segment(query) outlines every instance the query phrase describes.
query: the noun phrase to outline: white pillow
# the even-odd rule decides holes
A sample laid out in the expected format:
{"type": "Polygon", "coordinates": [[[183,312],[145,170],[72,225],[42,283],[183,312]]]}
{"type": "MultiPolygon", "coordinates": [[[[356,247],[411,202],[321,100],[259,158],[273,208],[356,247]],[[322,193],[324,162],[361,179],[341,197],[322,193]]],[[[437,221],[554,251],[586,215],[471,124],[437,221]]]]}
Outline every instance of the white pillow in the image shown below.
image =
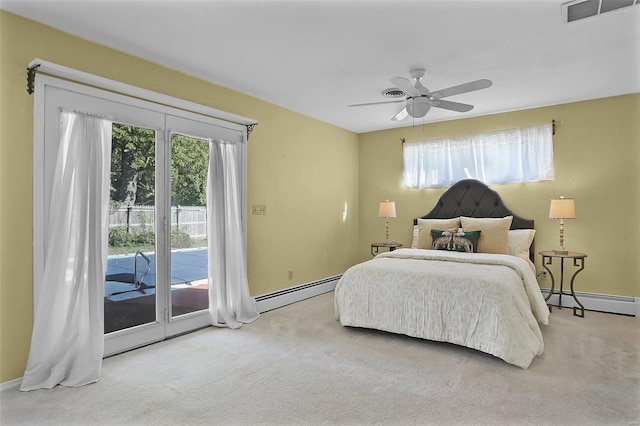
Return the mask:
{"type": "Polygon", "coordinates": [[[534,238],[535,234],[535,229],[518,229],[516,230],[509,230],[508,235],[509,254],[515,256],[521,257],[525,259],[530,259],[529,250],[534,238]]]}
{"type": "Polygon", "coordinates": [[[413,228],[413,234],[411,248],[418,248],[419,230],[419,229],[418,225],[414,225],[413,228]]]}

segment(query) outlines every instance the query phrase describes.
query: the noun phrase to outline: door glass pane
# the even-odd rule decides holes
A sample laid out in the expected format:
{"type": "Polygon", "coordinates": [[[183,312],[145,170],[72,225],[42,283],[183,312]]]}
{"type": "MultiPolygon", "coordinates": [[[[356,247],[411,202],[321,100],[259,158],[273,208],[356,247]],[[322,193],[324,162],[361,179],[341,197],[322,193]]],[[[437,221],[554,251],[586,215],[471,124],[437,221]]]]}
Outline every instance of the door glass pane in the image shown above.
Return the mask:
{"type": "Polygon", "coordinates": [[[206,187],[209,156],[209,141],[178,134],[171,134],[171,276],[171,315],[174,317],[208,308],[207,228],[206,199],[206,187]]]}
{"type": "Polygon", "coordinates": [[[156,292],[155,241],[156,231],[155,208],[155,158],[156,134],[154,130],[127,125],[113,124],[109,221],[108,260],[105,282],[104,308],[105,334],[156,321],[156,292]]]}

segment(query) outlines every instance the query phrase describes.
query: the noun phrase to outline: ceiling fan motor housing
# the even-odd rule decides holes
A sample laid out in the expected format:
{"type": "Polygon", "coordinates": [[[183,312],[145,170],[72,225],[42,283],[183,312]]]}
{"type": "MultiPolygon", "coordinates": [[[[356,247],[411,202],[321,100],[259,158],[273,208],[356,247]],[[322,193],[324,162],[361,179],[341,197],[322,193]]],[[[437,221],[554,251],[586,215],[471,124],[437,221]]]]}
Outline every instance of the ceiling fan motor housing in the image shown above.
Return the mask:
{"type": "Polygon", "coordinates": [[[422,118],[427,114],[431,107],[430,99],[424,95],[419,97],[412,97],[407,99],[406,108],[408,113],[411,117],[418,118],[422,118]]]}

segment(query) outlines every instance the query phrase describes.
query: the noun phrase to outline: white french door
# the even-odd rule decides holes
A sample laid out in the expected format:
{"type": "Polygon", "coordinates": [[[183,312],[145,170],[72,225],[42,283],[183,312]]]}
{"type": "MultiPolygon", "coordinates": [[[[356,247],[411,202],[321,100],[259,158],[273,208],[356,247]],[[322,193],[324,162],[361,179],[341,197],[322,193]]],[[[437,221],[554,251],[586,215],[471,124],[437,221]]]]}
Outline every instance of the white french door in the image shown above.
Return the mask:
{"type": "MultiPolygon", "coordinates": [[[[34,283],[42,282],[48,211],[58,143],[59,110],[71,110],[105,117],[113,122],[109,257],[105,283],[105,356],[143,345],[210,324],[208,309],[208,283],[206,225],[206,199],[200,196],[206,189],[206,170],[210,144],[219,139],[241,143],[243,155],[238,166],[244,171],[246,162],[245,146],[246,129],[242,126],[53,78],[43,76],[36,91],[36,115],[35,140],[42,140],[42,146],[34,148],[34,283]]],[[[243,181],[243,195],[247,191],[243,181]]]]}
{"type": "MultiPolygon", "coordinates": [[[[165,127],[166,131],[163,184],[166,190],[162,191],[162,203],[169,228],[167,232],[168,236],[164,256],[164,275],[168,277],[167,300],[165,314],[167,335],[174,335],[210,324],[210,317],[208,312],[209,290],[207,259],[206,222],[207,217],[206,186],[210,151],[210,145],[218,140],[237,142],[243,151],[238,166],[241,170],[245,170],[246,156],[243,141],[245,137],[243,128],[227,128],[214,124],[214,121],[197,115],[187,115],[182,116],[166,115],[165,127]],[[185,245],[183,240],[188,236],[189,242],[185,245]]],[[[244,204],[242,211],[247,211],[244,204]]]]}

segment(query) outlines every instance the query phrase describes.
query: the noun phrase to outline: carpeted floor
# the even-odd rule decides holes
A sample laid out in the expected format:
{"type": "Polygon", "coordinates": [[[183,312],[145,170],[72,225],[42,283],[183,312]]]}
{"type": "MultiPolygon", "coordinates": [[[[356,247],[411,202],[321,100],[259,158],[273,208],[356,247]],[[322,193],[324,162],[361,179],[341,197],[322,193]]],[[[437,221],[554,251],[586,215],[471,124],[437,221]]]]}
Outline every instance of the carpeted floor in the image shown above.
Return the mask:
{"type": "Polygon", "coordinates": [[[592,425],[638,425],[640,420],[640,319],[588,311],[584,319],[572,316],[571,309],[553,310],[549,326],[544,326],[545,354],[535,360],[526,371],[491,356],[469,349],[370,330],[346,328],[333,319],[333,292],[266,313],[255,322],[236,330],[209,328],[104,360],[102,381],[82,388],[59,388],[22,393],[16,389],[1,393],[1,425],[42,425],[207,424],[373,424],[592,425]]]}

